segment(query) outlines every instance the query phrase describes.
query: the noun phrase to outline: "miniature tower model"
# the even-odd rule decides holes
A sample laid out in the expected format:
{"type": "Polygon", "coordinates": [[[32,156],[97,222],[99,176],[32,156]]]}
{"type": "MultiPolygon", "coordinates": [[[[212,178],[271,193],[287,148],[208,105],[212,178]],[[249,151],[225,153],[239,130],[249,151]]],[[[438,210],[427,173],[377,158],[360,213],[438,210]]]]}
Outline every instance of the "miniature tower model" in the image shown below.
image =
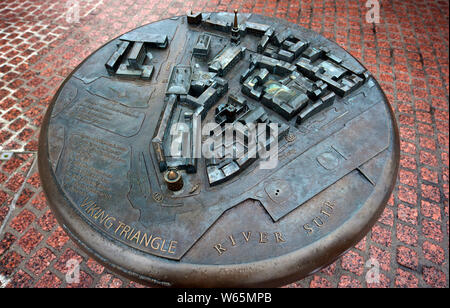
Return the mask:
{"type": "Polygon", "coordinates": [[[236,8],[234,11],[234,21],[233,26],[231,30],[231,42],[237,45],[238,44],[240,43],[240,36],[238,23],[237,14],[238,12],[236,8]]]}

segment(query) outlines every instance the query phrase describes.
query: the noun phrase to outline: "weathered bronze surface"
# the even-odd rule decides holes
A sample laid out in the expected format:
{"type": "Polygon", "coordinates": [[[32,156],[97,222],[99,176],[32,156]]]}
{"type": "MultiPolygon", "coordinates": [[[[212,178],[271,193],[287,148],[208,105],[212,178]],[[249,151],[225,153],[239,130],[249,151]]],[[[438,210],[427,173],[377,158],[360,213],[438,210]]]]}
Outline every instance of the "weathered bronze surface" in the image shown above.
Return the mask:
{"type": "Polygon", "coordinates": [[[281,20],[250,14],[192,13],[186,16],[164,20],[138,28],[106,44],[84,61],[64,82],[47,111],[41,130],[39,149],[39,169],[48,201],[58,220],[72,238],[90,254],[113,269],[143,283],[162,286],[277,286],[299,279],[332,262],[366,234],[382,212],[395,183],[399,160],[399,137],[393,113],[377,82],[364,67],[340,47],[311,31],[281,20]],[[269,131],[270,142],[278,141],[278,162],[275,169],[259,169],[260,156],[214,159],[196,158],[203,140],[194,133],[207,122],[216,124],[219,131],[213,134],[214,138],[224,135],[224,124],[275,123],[278,127],[278,136],[269,131]],[[169,132],[175,122],[181,122],[187,135],[179,151],[190,155],[179,155],[169,150],[178,135],[169,132]]]}

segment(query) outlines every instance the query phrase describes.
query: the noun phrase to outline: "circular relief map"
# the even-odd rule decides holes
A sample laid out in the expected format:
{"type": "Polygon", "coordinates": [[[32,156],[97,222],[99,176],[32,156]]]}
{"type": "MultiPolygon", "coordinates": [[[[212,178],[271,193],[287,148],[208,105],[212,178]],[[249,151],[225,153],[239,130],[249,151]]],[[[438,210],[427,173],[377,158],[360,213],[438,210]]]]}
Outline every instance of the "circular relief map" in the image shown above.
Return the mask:
{"type": "Polygon", "coordinates": [[[42,127],[39,149],[39,168],[49,203],[60,223],[76,243],[98,260],[120,273],[147,284],[167,286],[277,286],[297,280],[332,262],[364,236],[376,221],[385,206],[395,182],[399,158],[398,132],[392,111],[378,83],[362,65],[336,44],[311,31],[285,21],[252,14],[192,12],[186,16],[159,21],[128,32],[103,46],[77,67],[60,88],[49,108],[42,127]]]}

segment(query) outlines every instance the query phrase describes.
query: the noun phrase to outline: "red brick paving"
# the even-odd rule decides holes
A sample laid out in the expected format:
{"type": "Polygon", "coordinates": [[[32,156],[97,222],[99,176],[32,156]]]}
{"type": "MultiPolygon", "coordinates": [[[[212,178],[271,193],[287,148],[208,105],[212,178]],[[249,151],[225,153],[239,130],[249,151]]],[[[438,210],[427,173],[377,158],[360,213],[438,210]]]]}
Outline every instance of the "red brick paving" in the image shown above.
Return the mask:
{"type": "Polygon", "coordinates": [[[83,59],[103,44],[120,34],[141,25],[188,11],[230,11],[236,8],[243,12],[251,12],[282,18],[314,30],[341,45],[362,62],[378,79],[395,111],[401,134],[401,167],[397,185],[385,211],[377,224],[362,241],[334,263],[311,276],[286,287],[449,287],[449,221],[448,216],[449,180],[449,53],[448,0],[381,1],[381,23],[373,25],[365,22],[365,1],[337,0],[278,1],[260,0],[235,1],[227,0],[204,1],[116,0],[80,0],[80,23],[66,23],[66,1],[30,0],[2,0],[0,4],[0,149],[18,151],[11,160],[0,162],[0,287],[142,287],[136,283],[115,275],[82,252],[61,230],[45,202],[35,164],[39,126],[46,108],[61,82],[83,59]],[[65,262],[73,257],[80,261],[80,282],[66,283],[67,269],[65,262]],[[373,272],[375,262],[378,266],[379,282],[368,282],[365,277],[373,272]]]}

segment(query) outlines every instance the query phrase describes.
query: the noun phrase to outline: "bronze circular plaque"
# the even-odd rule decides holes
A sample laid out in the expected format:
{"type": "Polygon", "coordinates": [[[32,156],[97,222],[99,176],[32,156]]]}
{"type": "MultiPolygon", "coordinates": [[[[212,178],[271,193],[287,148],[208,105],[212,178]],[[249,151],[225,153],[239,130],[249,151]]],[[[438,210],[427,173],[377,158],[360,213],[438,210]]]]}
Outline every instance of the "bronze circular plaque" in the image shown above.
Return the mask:
{"type": "Polygon", "coordinates": [[[98,260],[120,273],[146,284],[165,286],[216,287],[279,286],[299,279],[332,262],[366,234],[382,212],[394,186],[399,162],[399,136],[393,113],[378,83],[360,63],[336,44],[311,31],[285,21],[252,14],[192,13],[188,15],[160,21],[135,29],[106,44],[81,63],[65,81],[49,107],[42,125],[39,147],[39,169],[48,201],[59,222],[76,243],[98,260]]]}

